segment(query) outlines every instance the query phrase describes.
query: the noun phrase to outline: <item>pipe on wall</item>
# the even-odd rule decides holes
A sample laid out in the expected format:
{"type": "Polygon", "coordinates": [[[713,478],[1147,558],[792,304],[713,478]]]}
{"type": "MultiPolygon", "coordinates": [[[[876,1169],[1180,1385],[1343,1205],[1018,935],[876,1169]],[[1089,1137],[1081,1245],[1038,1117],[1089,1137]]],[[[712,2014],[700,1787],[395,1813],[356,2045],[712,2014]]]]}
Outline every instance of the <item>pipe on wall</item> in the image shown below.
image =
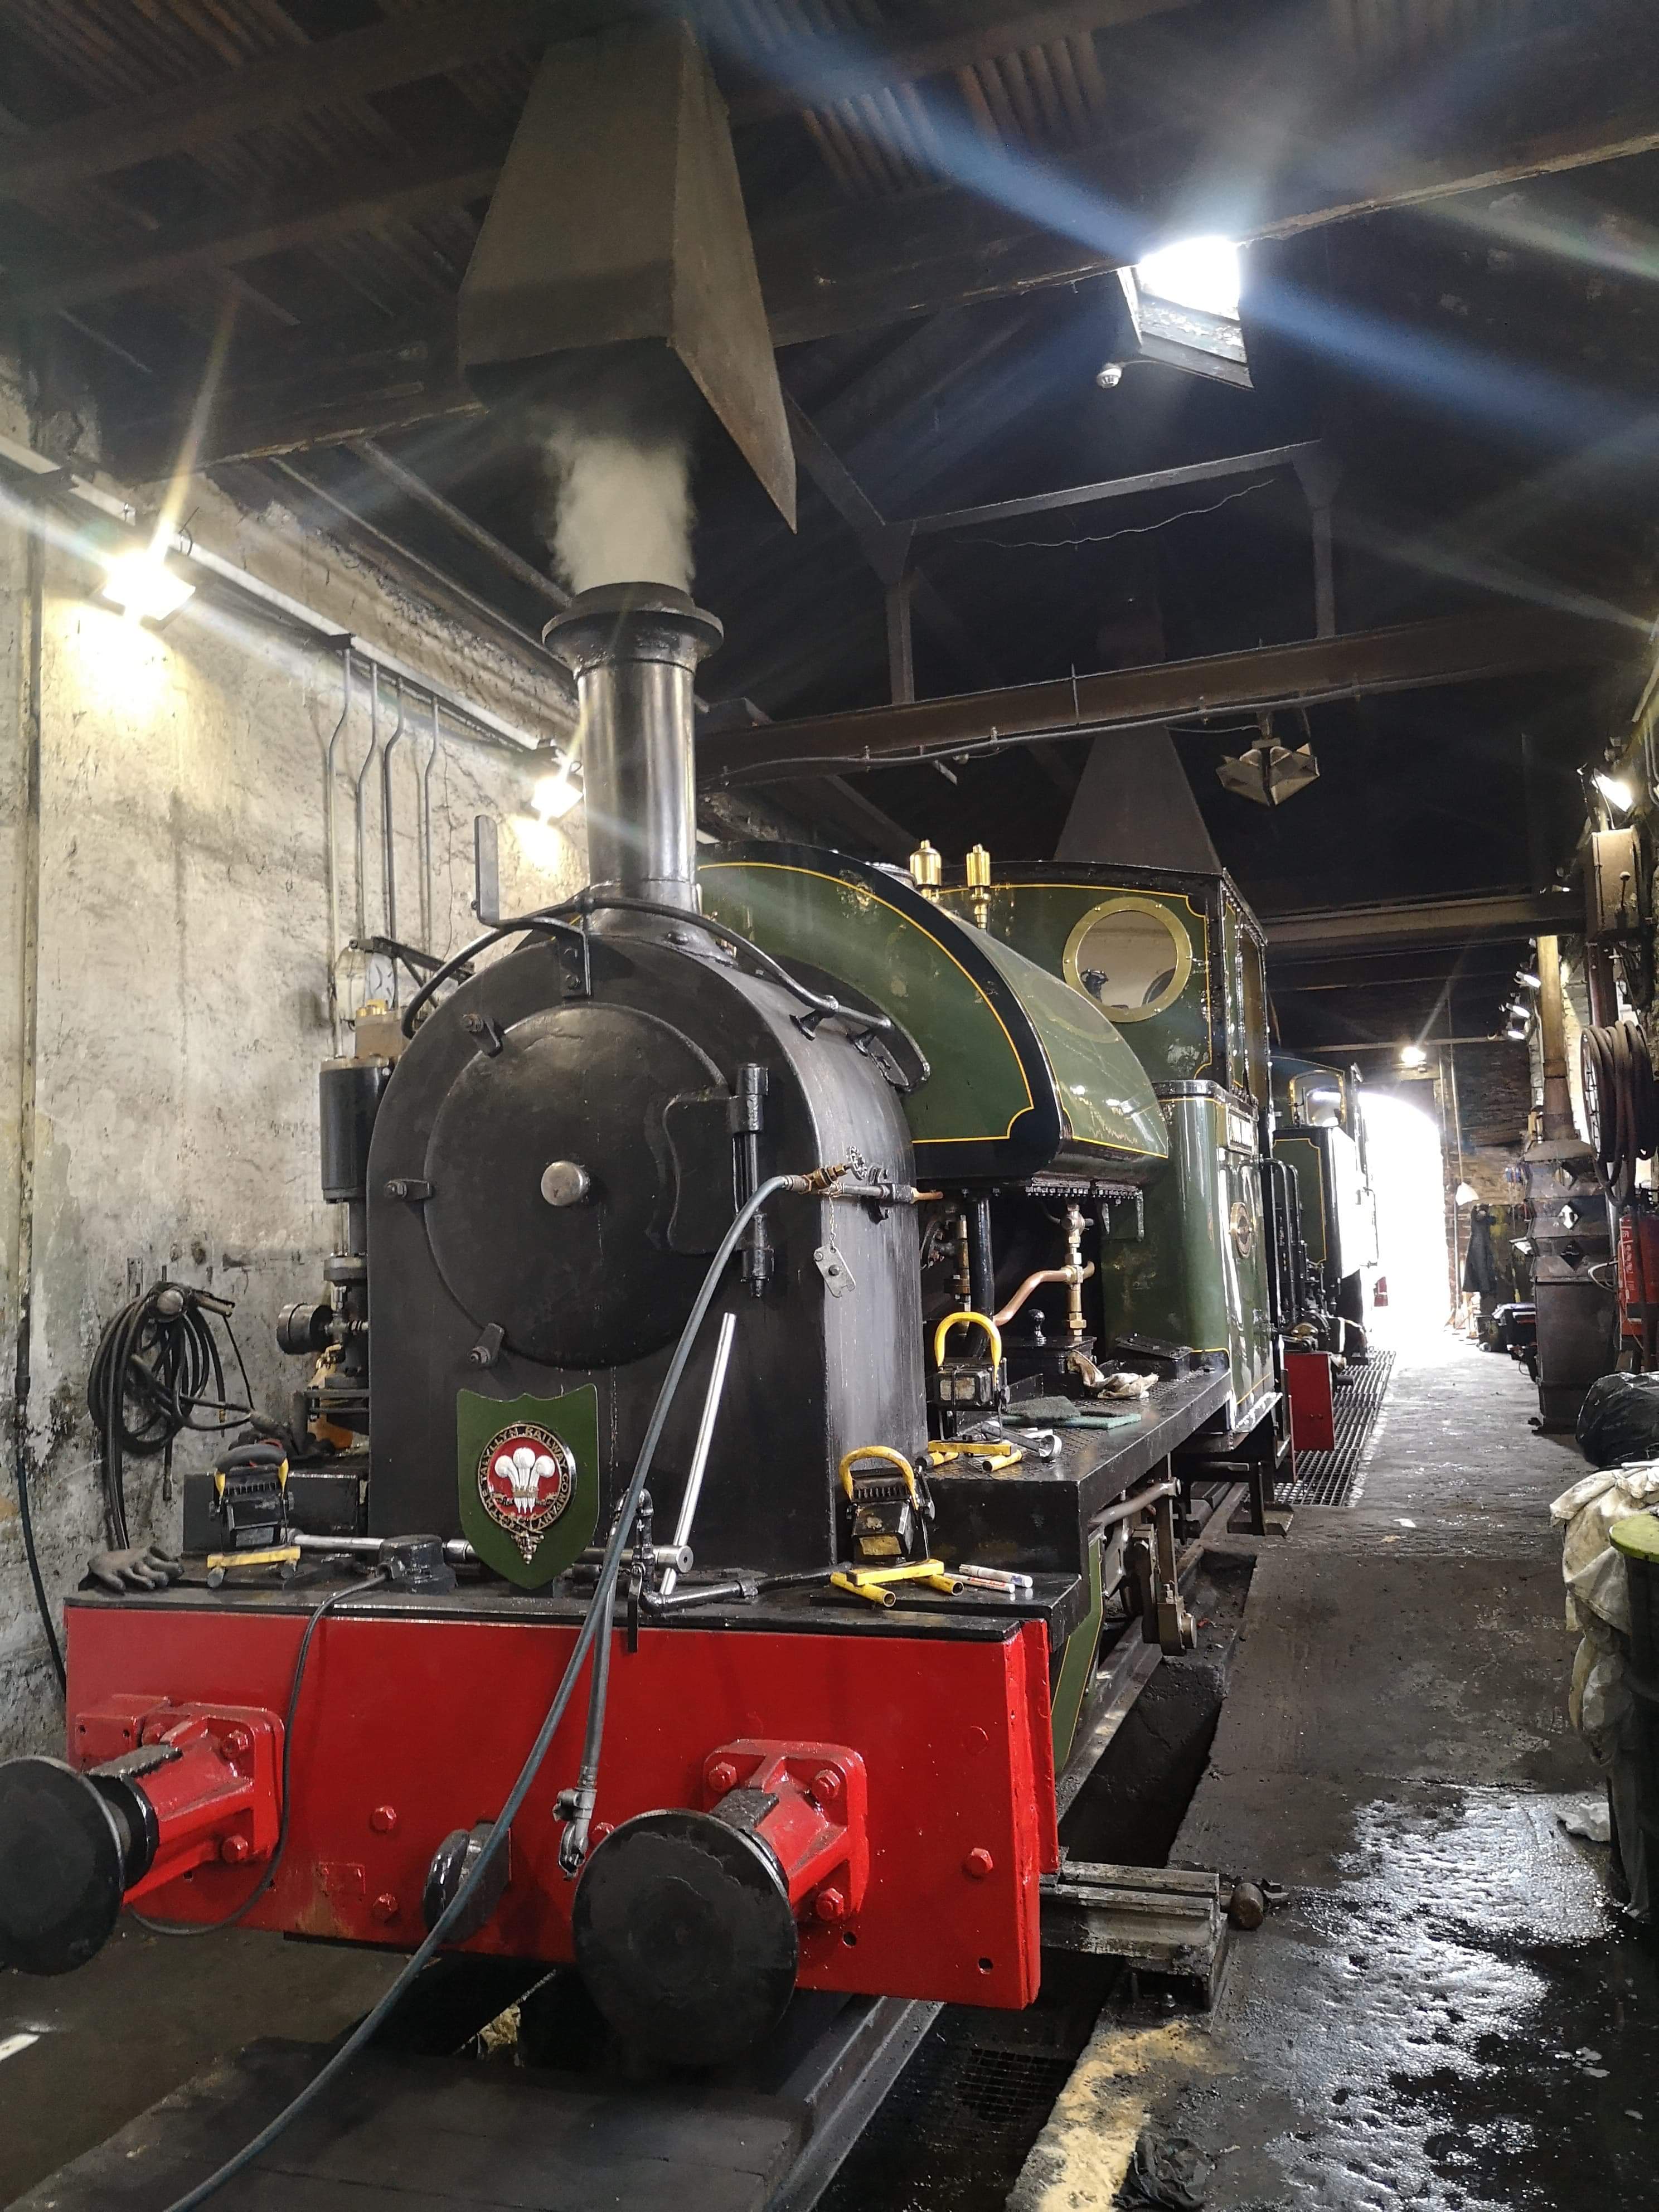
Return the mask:
{"type": "Polygon", "coordinates": [[[1571,1139],[1577,1134],[1568,1079],[1559,938],[1550,933],[1536,939],[1537,970],[1540,983],[1538,1000],[1543,1078],[1543,1134],[1546,1141],[1571,1139]]]}
{"type": "Polygon", "coordinates": [[[335,1055],[341,1051],[337,966],[340,947],[340,899],[337,844],[337,808],[335,778],[337,746],[351,709],[353,692],[352,659],[349,653],[343,659],[343,690],[341,711],[329,738],[325,752],[324,814],[328,929],[327,989],[331,1032],[335,1055]]]}

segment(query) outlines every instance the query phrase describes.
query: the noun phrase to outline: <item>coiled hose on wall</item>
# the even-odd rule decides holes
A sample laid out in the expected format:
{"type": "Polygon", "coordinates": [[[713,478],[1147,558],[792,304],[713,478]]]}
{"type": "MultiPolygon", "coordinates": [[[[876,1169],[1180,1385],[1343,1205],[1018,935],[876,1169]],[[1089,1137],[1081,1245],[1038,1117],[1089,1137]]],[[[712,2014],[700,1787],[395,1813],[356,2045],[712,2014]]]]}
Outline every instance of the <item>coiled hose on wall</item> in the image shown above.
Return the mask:
{"type": "Polygon", "coordinates": [[[1616,1207],[1627,1206],[1635,1189],[1638,1163],[1659,1152],[1659,1091],[1646,1039],[1633,1022],[1623,1021],[1613,1024],[1586,1027],[1581,1036],[1581,1067],[1589,1138],[1596,1152],[1601,1181],[1616,1207]]]}
{"type": "Polygon", "coordinates": [[[233,1304],[200,1289],[162,1281],[126,1304],[106,1326],[100,1339],[88,1377],[86,1405],[100,1439],[107,1539],[114,1548],[130,1546],[125,1487],[125,1461],[167,1454],[185,1430],[218,1431],[250,1417],[252,1401],[246,1371],[230,1321],[233,1304]],[[210,1315],[221,1321],[241,1376],[243,1402],[227,1401],[223,1365],[210,1315]]]}

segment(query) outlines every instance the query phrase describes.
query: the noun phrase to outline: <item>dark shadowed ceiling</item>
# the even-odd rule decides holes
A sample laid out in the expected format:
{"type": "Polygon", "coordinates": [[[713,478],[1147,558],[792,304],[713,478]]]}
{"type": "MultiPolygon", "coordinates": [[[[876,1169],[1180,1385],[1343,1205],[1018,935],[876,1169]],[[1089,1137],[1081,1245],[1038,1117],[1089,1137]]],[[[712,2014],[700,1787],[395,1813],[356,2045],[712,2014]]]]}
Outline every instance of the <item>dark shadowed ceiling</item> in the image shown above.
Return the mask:
{"type": "MultiPolygon", "coordinates": [[[[792,538],[718,431],[706,438],[698,480],[697,590],[728,629],[704,690],[783,720],[880,705],[892,696],[878,532],[911,517],[1317,441],[1334,498],[1334,626],[1359,632],[1506,607],[1600,626],[1584,663],[1328,699],[1274,725],[1284,743],[1312,741],[1321,780],[1272,813],[1222,792],[1215,766],[1257,735],[1255,713],[1217,706],[1200,672],[1171,727],[1215,846],[1264,914],[1542,886],[1569,862],[1583,820],[1577,772],[1628,721],[1655,613],[1659,441],[1659,25],[1622,0],[1102,0],[1041,8],[1013,0],[697,0],[688,7],[724,85],[801,469],[799,532],[792,538]],[[1126,348],[1119,264],[1174,238],[1215,230],[1247,240],[1242,311],[1253,391],[1144,363],[1104,390],[1095,372],[1126,348]]],[[[0,190],[9,201],[1,306],[21,334],[48,447],[96,434],[118,475],[154,481],[190,452],[234,491],[451,582],[465,611],[530,638],[549,615],[534,456],[523,423],[479,410],[454,368],[454,296],[541,47],[630,12],[597,0],[538,6],[502,0],[0,0],[0,190]]],[[[920,698],[1294,644],[1316,631],[1313,530],[1303,477],[1285,464],[915,539],[915,690],[920,698]]],[[[1053,853],[1091,740],[1066,735],[991,753],[768,788],[769,802],[890,854],[923,834],[951,856],[977,839],[1006,859],[1053,853]]],[[[1342,944],[1274,960],[1276,1004],[1287,1042],[1492,1030],[1527,936],[1362,954],[1342,944]]]]}

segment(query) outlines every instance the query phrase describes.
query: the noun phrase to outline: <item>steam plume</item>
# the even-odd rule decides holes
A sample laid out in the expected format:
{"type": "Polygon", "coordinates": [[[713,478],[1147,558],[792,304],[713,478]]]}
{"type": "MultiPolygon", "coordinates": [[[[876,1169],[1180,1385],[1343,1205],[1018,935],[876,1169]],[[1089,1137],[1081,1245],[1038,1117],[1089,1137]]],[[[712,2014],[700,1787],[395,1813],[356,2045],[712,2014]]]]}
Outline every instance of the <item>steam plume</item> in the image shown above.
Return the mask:
{"type": "Polygon", "coordinates": [[[611,354],[601,371],[576,379],[538,409],[538,426],[545,471],[545,494],[538,520],[560,577],[574,592],[616,582],[649,581],[690,591],[693,572],[690,537],[694,513],[690,486],[693,416],[685,380],[664,348],[653,347],[647,353],[611,354]]]}

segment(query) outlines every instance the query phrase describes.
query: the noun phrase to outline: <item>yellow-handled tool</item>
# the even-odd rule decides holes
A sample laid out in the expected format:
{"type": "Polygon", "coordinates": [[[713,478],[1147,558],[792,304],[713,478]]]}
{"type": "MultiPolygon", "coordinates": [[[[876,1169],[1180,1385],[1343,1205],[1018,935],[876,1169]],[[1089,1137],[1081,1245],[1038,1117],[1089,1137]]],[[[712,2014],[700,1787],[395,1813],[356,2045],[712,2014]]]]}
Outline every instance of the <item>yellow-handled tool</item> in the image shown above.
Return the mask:
{"type": "Polygon", "coordinates": [[[966,1443],[929,1439],[927,1449],[930,1467],[936,1469],[966,1458],[987,1472],[996,1473],[1024,1462],[1024,1449],[1006,1440],[999,1442],[966,1443]]]}
{"type": "Polygon", "coordinates": [[[873,1460],[889,1463],[901,1471],[912,1501],[917,1498],[915,1473],[910,1461],[896,1448],[883,1444],[870,1444],[848,1451],[840,1460],[838,1470],[840,1483],[849,1501],[854,1495],[854,1469],[860,1462],[873,1460]]]}
{"type": "Polygon", "coordinates": [[[959,1595],[964,1586],[961,1578],[952,1574],[940,1560],[930,1559],[886,1568],[838,1571],[830,1576],[831,1586],[890,1609],[897,1604],[897,1596],[890,1585],[905,1582],[917,1582],[951,1595],[959,1595]]]}
{"type": "Polygon", "coordinates": [[[1000,1334],[995,1323],[989,1316],[970,1309],[964,1309],[947,1315],[939,1321],[934,1332],[933,1353],[936,1366],[943,1366],[945,1344],[951,1332],[957,1326],[969,1323],[978,1324],[986,1333],[992,1366],[1000,1366],[1002,1359],[1002,1346],[1000,1334]]]}

